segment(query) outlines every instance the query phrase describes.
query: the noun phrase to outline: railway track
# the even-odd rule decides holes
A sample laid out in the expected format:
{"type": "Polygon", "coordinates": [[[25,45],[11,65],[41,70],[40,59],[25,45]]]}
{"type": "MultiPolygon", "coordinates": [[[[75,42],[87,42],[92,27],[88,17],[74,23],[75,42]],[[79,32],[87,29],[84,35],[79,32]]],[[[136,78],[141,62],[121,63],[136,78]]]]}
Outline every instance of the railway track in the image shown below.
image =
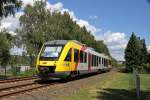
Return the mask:
{"type": "Polygon", "coordinates": [[[34,83],[30,83],[28,84],[24,84],[22,85],[9,87],[0,89],[0,98],[2,98],[14,95],[22,93],[29,91],[35,90],[41,88],[46,87],[51,85],[53,84],[40,84],[34,83]]]}
{"type": "Polygon", "coordinates": [[[47,84],[40,84],[34,80],[32,79],[37,79],[37,77],[26,77],[22,78],[12,79],[1,81],[0,82],[0,99],[3,98],[10,96],[15,95],[29,91],[35,90],[41,88],[49,86],[53,84],[56,84],[56,82],[51,83],[47,84]]]}
{"type": "Polygon", "coordinates": [[[29,80],[38,79],[38,77],[37,76],[33,76],[31,77],[25,77],[15,78],[3,80],[0,80],[0,84],[2,84],[12,82],[22,81],[29,80]]]}

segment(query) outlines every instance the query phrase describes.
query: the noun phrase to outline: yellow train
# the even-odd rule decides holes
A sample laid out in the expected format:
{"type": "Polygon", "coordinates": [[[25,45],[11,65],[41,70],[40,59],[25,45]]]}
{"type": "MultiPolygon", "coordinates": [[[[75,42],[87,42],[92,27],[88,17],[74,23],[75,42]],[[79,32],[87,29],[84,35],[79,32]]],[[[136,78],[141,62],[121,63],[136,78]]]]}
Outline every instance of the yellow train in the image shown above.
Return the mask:
{"type": "Polygon", "coordinates": [[[111,59],[107,56],[98,52],[94,51],[94,49],[87,47],[83,44],[75,40],[53,40],[55,41],[50,41],[45,43],[42,47],[37,58],[37,62],[36,67],[38,71],[39,75],[41,79],[54,78],[64,78],[78,75],[82,74],[95,72],[100,71],[107,71],[111,69],[111,59]]]}

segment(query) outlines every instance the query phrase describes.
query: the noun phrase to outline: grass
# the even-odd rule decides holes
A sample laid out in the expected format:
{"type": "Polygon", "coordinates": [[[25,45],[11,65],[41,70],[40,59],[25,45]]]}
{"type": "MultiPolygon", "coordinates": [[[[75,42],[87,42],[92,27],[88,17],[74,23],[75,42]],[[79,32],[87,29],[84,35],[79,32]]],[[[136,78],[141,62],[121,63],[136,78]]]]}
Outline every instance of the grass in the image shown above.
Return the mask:
{"type": "Polygon", "coordinates": [[[16,77],[17,76],[22,77],[26,77],[36,75],[36,69],[32,69],[24,72],[17,73],[16,77]]]}
{"type": "MultiPolygon", "coordinates": [[[[80,90],[73,94],[69,96],[63,97],[65,96],[59,96],[57,99],[59,100],[60,98],[64,100],[137,100],[136,96],[135,91],[132,90],[133,81],[132,79],[132,75],[130,74],[120,73],[116,72],[116,73],[109,74],[105,76],[100,79],[97,80],[97,82],[95,82],[89,86],[85,88],[81,88],[80,90]]],[[[150,80],[150,74],[141,74],[140,76],[141,80],[142,100],[149,100],[150,96],[150,84],[149,86],[150,80]]]]}
{"type": "Polygon", "coordinates": [[[8,70],[5,77],[4,73],[1,73],[0,76],[0,80],[5,79],[17,77],[26,77],[36,75],[36,69],[34,68],[35,69],[31,69],[27,71],[21,72],[16,72],[14,75],[13,72],[9,71],[8,70]]]}

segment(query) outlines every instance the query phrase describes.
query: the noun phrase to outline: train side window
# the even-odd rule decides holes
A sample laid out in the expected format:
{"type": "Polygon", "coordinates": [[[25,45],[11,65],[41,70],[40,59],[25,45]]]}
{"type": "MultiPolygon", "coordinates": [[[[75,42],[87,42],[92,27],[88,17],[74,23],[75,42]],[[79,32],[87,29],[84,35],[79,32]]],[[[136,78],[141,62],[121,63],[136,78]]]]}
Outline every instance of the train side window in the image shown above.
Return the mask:
{"type": "Polygon", "coordinates": [[[106,67],[108,67],[108,60],[106,58],[106,67]]]}
{"type": "Polygon", "coordinates": [[[96,56],[94,56],[94,66],[96,66],[96,56]]]}
{"type": "Polygon", "coordinates": [[[71,48],[68,52],[67,57],[66,55],[65,61],[71,61],[72,50],[71,48]]]}
{"type": "Polygon", "coordinates": [[[104,66],[104,57],[102,61],[103,63],[104,66]]]}
{"type": "Polygon", "coordinates": [[[103,57],[102,59],[102,66],[103,64],[103,57]]]}
{"type": "Polygon", "coordinates": [[[74,50],[74,62],[78,62],[79,54],[79,50],[75,49],[74,50]]]}
{"type": "Polygon", "coordinates": [[[99,57],[99,64],[101,64],[101,57],[99,57]]]}
{"type": "Polygon", "coordinates": [[[88,62],[87,61],[87,54],[88,53],[84,52],[84,63],[88,62]]]}
{"type": "Polygon", "coordinates": [[[103,63],[105,67],[105,59],[103,59],[103,63]]]}
{"type": "Polygon", "coordinates": [[[104,59],[104,66],[106,66],[106,59],[104,59]]]}
{"type": "Polygon", "coordinates": [[[94,66],[94,55],[92,55],[92,66],[94,66]]]}
{"type": "Polygon", "coordinates": [[[99,61],[99,57],[97,55],[97,66],[98,68],[99,61]]]}
{"type": "Polygon", "coordinates": [[[83,63],[83,51],[80,51],[80,62],[83,63]]]}

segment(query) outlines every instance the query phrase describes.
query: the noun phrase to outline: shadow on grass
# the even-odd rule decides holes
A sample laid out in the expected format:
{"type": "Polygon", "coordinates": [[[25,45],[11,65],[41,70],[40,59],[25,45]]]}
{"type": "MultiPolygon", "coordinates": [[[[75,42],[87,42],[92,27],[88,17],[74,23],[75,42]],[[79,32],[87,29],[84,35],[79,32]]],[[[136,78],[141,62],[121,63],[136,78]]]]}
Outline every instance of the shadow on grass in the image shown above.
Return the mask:
{"type": "MultiPolygon", "coordinates": [[[[133,91],[131,91],[123,89],[103,89],[102,91],[98,91],[97,94],[99,94],[95,97],[93,98],[97,98],[99,100],[138,100],[136,96],[136,93],[133,91]]],[[[150,100],[150,91],[142,91],[141,94],[141,100],[150,100]]]]}

